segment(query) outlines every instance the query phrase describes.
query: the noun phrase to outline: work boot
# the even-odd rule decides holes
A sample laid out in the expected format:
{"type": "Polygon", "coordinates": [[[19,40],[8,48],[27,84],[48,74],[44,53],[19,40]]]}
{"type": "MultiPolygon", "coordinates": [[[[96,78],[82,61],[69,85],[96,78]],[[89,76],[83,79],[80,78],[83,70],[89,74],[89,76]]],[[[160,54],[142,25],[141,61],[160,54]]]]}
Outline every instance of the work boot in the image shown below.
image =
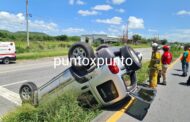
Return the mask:
{"type": "Polygon", "coordinates": [[[187,73],[183,73],[182,76],[185,77],[187,76],[187,73]]]}
{"type": "Polygon", "coordinates": [[[162,85],[163,83],[163,85],[167,85],[166,82],[167,81],[163,81],[162,85]]]}

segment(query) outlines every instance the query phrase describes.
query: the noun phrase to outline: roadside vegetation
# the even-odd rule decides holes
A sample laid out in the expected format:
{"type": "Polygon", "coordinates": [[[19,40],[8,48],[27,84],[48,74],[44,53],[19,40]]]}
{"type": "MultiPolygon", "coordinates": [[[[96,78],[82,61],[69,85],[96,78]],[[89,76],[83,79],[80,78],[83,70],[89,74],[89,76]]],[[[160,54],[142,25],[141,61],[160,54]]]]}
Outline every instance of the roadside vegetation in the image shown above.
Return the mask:
{"type": "Polygon", "coordinates": [[[144,63],[143,64],[141,69],[137,71],[137,80],[139,84],[140,82],[140,84],[145,82],[145,79],[146,81],[149,76],[148,74],[149,70],[148,72],[149,68],[148,70],[149,61],[148,61],[144,63]]]}
{"type": "MultiPolygon", "coordinates": [[[[27,47],[26,37],[26,33],[21,31],[19,32],[15,32],[15,33],[3,30],[0,30],[0,41],[14,41],[16,45],[17,57],[17,59],[21,60],[26,59],[35,59],[45,57],[59,56],[63,56],[67,54],[69,47],[74,43],[75,43],[80,40],[80,37],[78,36],[66,36],[68,35],[51,36],[47,35],[47,34],[35,32],[30,32],[30,47],[27,47]]],[[[151,43],[152,39],[145,39],[138,35],[134,35],[133,38],[134,39],[128,40],[127,45],[128,45],[134,48],[146,48],[150,46],[150,41],[151,43]]],[[[111,46],[122,46],[126,44],[127,43],[123,43],[124,41],[122,42],[110,43],[111,46]]],[[[102,44],[100,43],[94,43],[93,46],[95,48],[102,44]]]]}
{"type": "Polygon", "coordinates": [[[30,47],[27,47],[25,43],[26,42],[21,41],[17,41],[16,43],[17,55],[17,59],[34,59],[46,57],[61,56],[67,55],[69,48],[74,42],[74,41],[67,42],[57,41],[41,41],[43,42],[36,41],[30,42],[30,47]]]}
{"type": "Polygon", "coordinates": [[[3,118],[3,122],[45,122],[43,121],[52,122],[88,122],[92,120],[94,118],[101,112],[100,110],[96,108],[86,109],[79,106],[76,100],[76,96],[75,96],[71,94],[65,94],[60,97],[58,97],[52,100],[48,100],[48,102],[45,102],[37,107],[35,107],[29,104],[25,104],[21,107],[18,107],[15,111],[11,112],[8,114],[3,118]]]}
{"type": "Polygon", "coordinates": [[[14,33],[7,31],[0,30],[0,41],[14,41],[16,45],[17,57],[17,59],[35,59],[39,58],[57,56],[61,56],[66,55],[70,46],[74,43],[80,40],[80,37],[76,36],[69,36],[65,35],[55,36],[50,36],[46,34],[42,33],[32,32],[30,34],[30,45],[31,46],[27,47],[26,39],[26,35],[25,32],[16,32],[14,33]]]}
{"type": "Polygon", "coordinates": [[[176,45],[172,45],[170,50],[173,56],[173,58],[174,60],[178,58],[179,58],[183,51],[184,50],[180,47],[176,45]]]}
{"type": "MultiPolygon", "coordinates": [[[[62,56],[67,55],[69,49],[72,44],[75,43],[80,40],[80,37],[78,36],[66,36],[68,35],[51,36],[47,35],[47,34],[35,32],[30,32],[30,47],[27,47],[26,37],[26,33],[21,31],[22,32],[17,32],[13,33],[8,31],[2,30],[0,30],[0,41],[14,41],[16,45],[17,57],[17,59],[21,60],[26,59],[36,59],[45,57],[62,56]]],[[[121,46],[128,45],[132,47],[133,48],[149,48],[151,42],[157,40],[154,38],[144,38],[141,36],[137,34],[135,35],[133,35],[132,39],[128,39],[127,41],[124,39],[120,41],[122,42],[109,43],[109,45],[114,46],[121,46]],[[123,43],[126,42],[128,43],[123,43]]],[[[168,43],[169,42],[165,39],[163,39],[156,42],[160,44],[162,44],[163,45],[168,43]]],[[[102,44],[98,42],[97,42],[92,45],[94,49],[102,44]]],[[[172,51],[176,52],[175,50],[181,51],[177,49],[179,49],[179,46],[173,46],[172,49],[172,51]]],[[[173,54],[175,58],[179,52],[173,54]]],[[[182,45],[176,42],[176,44],[174,43],[176,45],[182,45]]]]}

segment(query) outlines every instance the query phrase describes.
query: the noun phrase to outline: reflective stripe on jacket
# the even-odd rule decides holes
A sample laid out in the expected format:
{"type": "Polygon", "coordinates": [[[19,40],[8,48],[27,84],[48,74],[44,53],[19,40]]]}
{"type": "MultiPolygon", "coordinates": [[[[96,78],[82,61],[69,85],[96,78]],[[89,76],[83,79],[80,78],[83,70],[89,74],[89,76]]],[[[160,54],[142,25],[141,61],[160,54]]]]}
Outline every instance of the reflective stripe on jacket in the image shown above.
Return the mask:
{"type": "Polygon", "coordinates": [[[149,68],[153,69],[160,70],[162,69],[161,60],[161,53],[159,52],[152,52],[151,60],[150,63],[149,68]]]}

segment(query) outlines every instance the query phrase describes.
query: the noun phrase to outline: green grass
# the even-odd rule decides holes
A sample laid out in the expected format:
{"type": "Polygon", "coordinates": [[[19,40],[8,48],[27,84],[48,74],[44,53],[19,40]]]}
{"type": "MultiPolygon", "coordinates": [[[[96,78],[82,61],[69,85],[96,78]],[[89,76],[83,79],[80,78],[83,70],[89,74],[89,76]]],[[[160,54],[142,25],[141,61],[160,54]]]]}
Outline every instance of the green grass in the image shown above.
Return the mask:
{"type": "MultiPolygon", "coordinates": [[[[62,41],[31,41],[30,43],[30,47],[28,47],[26,46],[26,42],[20,41],[16,41],[15,44],[16,42],[17,58],[19,60],[36,59],[45,57],[62,56],[67,55],[70,46],[76,42],[73,41],[66,42],[62,41]]],[[[142,44],[138,45],[128,45],[134,48],[146,48],[150,46],[147,44],[142,44]]],[[[111,45],[114,46],[124,46],[119,43],[119,45],[113,44],[111,45]]],[[[93,46],[93,49],[97,48],[93,46]]]]}
{"type": "Polygon", "coordinates": [[[14,44],[16,44],[17,55],[17,59],[21,60],[24,59],[36,59],[45,57],[62,56],[67,55],[69,48],[74,42],[73,41],[69,42],[55,41],[31,41],[30,43],[30,47],[28,47],[26,46],[26,42],[20,41],[18,41],[14,44]]]}
{"type": "Polygon", "coordinates": [[[50,50],[35,52],[29,52],[17,54],[17,59],[21,60],[24,59],[36,59],[46,57],[61,56],[67,55],[68,53],[68,48],[61,48],[59,49],[54,50],[50,50]]]}
{"type": "Polygon", "coordinates": [[[48,102],[41,104],[37,107],[36,108],[29,104],[25,104],[21,107],[19,107],[14,111],[9,113],[3,118],[3,122],[47,122],[88,122],[92,120],[94,118],[101,112],[99,109],[95,108],[88,109],[82,108],[79,106],[76,100],[76,96],[75,96],[71,94],[65,94],[52,100],[48,100],[48,102]]]}
{"type": "Polygon", "coordinates": [[[183,53],[183,49],[173,46],[172,45],[170,50],[173,56],[173,59],[179,58],[181,56],[179,55],[183,53]]]}
{"type": "Polygon", "coordinates": [[[148,73],[148,69],[149,61],[144,63],[143,64],[141,69],[137,71],[137,79],[138,83],[143,83],[146,79],[147,81],[148,76],[149,77],[148,73]]]}

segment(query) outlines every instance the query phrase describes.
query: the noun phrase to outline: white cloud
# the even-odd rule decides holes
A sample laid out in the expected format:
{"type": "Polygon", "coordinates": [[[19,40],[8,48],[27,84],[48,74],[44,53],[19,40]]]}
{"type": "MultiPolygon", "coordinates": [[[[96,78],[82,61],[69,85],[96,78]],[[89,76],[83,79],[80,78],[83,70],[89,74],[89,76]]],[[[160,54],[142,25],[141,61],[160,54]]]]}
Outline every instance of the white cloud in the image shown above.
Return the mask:
{"type": "Polygon", "coordinates": [[[173,41],[184,42],[190,42],[190,29],[178,29],[176,30],[175,30],[169,33],[170,34],[165,34],[161,35],[161,38],[165,38],[170,39],[168,40],[175,42],[173,41]]]}
{"type": "Polygon", "coordinates": [[[81,0],[69,0],[69,4],[72,5],[77,4],[78,5],[82,5],[87,4],[81,0]]]}
{"type": "Polygon", "coordinates": [[[78,13],[79,14],[83,16],[88,16],[97,15],[99,13],[97,11],[91,10],[93,11],[85,10],[79,10],[78,13]]]}
{"type": "MultiPolygon", "coordinates": [[[[3,11],[0,11],[0,29],[3,29],[15,32],[16,31],[21,31],[25,30],[25,17],[23,13],[21,13],[15,14],[3,11]]],[[[52,22],[46,22],[42,20],[35,20],[33,21],[29,20],[29,27],[30,31],[34,31],[47,32],[52,32],[57,30],[58,29],[57,24],[56,24],[52,22]]]]}
{"type": "Polygon", "coordinates": [[[149,32],[158,32],[158,30],[154,29],[148,29],[149,32]]]}
{"type": "Polygon", "coordinates": [[[123,13],[126,11],[124,9],[120,8],[121,9],[116,9],[116,12],[123,13]]]}
{"type": "Polygon", "coordinates": [[[178,10],[177,15],[190,15],[190,11],[182,10],[180,11],[179,12],[178,10]]]}
{"type": "Polygon", "coordinates": [[[74,4],[75,0],[69,0],[69,4],[72,5],[74,4]]]}
{"type": "Polygon", "coordinates": [[[109,24],[118,25],[122,23],[122,18],[118,17],[114,17],[110,19],[97,19],[96,22],[100,23],[109,24]]]}
{"type": "MultiPolygon", "coordinates": [[[[76,28],[72,27],[65,29],[60,29],[56,23],[52,22],[47,22],[43,20],[29,20],[29,31],[34,32],[43,32],[52,35],[66,34],[71,35],[78,35],[86,30],[83,29],[81,28],[76,28]]],[[[25,31],[26,27],[25,17],[23,13],[21,13],[15,14],[3,11],[0,11],[0,29],[7,30],[12,32],[21,31],[25,31]]]]}
{"type": "Polygon", "coordinates": [[[80,33],[86,31],[82,28],[77,28],[69,27],[71,28],[63,29],[62,32],[65,33],[80,33]]]}
{"type": "Polygon", "coordinates": [[[84,34],[107,34],[105,31],[101,30],[99,31],[88,31],[84,34]]]}
{"type": "Polygon", "coordinates": [[[123,35],[123,32],[126,26],[122,25],[120,26],[116,25],[112,25],[109,27],[108,28],[109,35],[116,36],[123,35]]]}
{"type": "Polygon", "coordinates": [[[84,5],[86,3],[80,0],[77,0],[76,3],[76,4],[80,5],[84,5]]]}
{"type": "Polygon", "coordinates": [[[95,5],[97,6],[93,7],[94,10],[105,11],[111,10],[113,8],[109,5],[95,5]]]}
{"type": "Polygon", "coordinates": [[[57,24],[56,24],[52,22],[48,23],[49,22],[45,22],[42,20],[36,20],[34,21],[29,21],[29,26],[30,30],[35,31],[40,31],[48,33],[54,32],[58,31],[58,27],[57,24]]]}
{"type": "Polygon", "coordinates": [[[121,4],[125,2],[127,0],[112,0],[112,3],[115,4],[121,4]]]}
{"type": "Polygon", "coordinates": [[[129,29],[144,29],[144,20],[142,18],[138,18],[133,16],[130,16],[128,20],[128,22],[129,26],[128,24],[129,29]]]}

